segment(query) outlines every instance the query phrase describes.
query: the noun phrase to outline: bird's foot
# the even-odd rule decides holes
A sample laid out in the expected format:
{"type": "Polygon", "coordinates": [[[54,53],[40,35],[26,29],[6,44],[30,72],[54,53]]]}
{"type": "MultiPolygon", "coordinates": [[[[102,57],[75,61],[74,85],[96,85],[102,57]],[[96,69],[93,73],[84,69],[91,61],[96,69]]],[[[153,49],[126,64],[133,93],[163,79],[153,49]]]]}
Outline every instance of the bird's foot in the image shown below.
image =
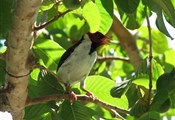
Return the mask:
{"type": "Polygon", "coordinates": [[[68,83],[66,84],[65,85],[67,94],[68,93],[70,100],[71,103],[74,103],[72,102],[77,100],[77,96],[71,89],[71,87],[69,83],[68,83]]]}
{"type": "Polygon", "coordinates": [[[73,91],[69,91],[69,95],[71,102],[72,102],[77,100],[77,96],[73,91]]]}
{"type": "Polygon", "coordinates": [[[96,99],[93,93],[92,93],[88,91],[86,91],[86,95],[93,101],[96,99]]]}

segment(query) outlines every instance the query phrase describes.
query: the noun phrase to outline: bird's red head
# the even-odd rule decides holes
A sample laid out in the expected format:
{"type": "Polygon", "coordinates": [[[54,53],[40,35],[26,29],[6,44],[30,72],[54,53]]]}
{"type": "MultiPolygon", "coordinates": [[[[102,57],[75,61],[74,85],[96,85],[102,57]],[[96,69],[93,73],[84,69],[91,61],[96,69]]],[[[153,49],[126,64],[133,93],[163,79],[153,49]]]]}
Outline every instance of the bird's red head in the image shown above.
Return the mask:
{"type": "Polygon", "coordinates": [[[103,45],[108,44],[110,40],[108,40],[110,39],[106,37],[106,36],[99,32],[94,32],[96,33],[87,33],[91,41],[100,45],[100,46],[103,45]]]}

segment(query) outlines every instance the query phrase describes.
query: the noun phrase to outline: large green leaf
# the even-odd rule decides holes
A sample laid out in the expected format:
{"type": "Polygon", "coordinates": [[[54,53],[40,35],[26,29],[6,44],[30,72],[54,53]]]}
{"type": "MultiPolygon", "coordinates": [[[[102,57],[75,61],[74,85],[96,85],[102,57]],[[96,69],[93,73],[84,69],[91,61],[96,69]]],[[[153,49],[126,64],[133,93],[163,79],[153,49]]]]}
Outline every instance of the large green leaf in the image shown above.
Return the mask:
{"type": "Polygon", "coordinates": [[[129,13],[130,14],[135,12],[136,11],[139,4],[140,0],[124,0],[126,1],[120,0],[115,0],[116,5],[124,12],[129,13]]]}
{"type": "Polygon", "coordinates": [[[110,76],[112,79],[116,79],[117,76],[125,76],[126,74],[124,71],[123,67],[124,63],[123,61],[115,61],[111,62],[111,63],[109,67],[110,75],[110,76]]]}
{"type": "MultiPolygon", "coordinates": [[[[170,11],[165,7],[172,7],[172,8],[169,9],[173,9],[172,3],[171,5],[171,3],[168,3],[167,6],[164,2],[163,4],[163,0],[162,0],[158,1],[160,2],[158,5],[157,1],[158,2],[157,0],[143,0],[145,1],[147,6],[153,11],[156,12],[157,16],[156,21],[156,25],[159,30],[167,36],[171,38],[172,39],[173,39],[172,37],[167,30],[163,19],[163,13],[162,11],[166,9],[166,11],[170,11]]],[[[173,15],[174,13],[172,12],[171,14],[173,15]]]]}
{"type": "MultiPolygon", "coordinates": [[[[154,29],[153,28],[151,32],[152,34],[152,40],[153,48],[153,52],[158,53],[162,53],[169,49],[168,42],[166,36],[159,31],[154,29]]],[[[139,36],[146,38],[149,38],[148,31],[147,27],[143,27],[138,30],[139,32],[139,36]]],[[[148,47],[147,41],[144,41],[143,43],[143,47],[142,45],[141,48],[145,47],[147,48],[143,48],[149,50],[149,45],[148,47]]]]}
{"type": "Polygon", "coordinates": [[[34,44],[33,49],[37,57],[42,61],[43,61],[44,65],[48,67],[46,68],[52,69],[50,70],[56,71],[57,66],[58,62],[59,59],[65,50],[58,45],[57,43],[52,40],[48,40],[47,38],[47,40],[40,38],[39,40],[38,38],[34,44]]]}
{"type": "Polygon", "coordinates": [[[47,104],[39,104],[31,106],[25,108],[25,114],[24,119],[29,120],[37,120],[42,118],[40,117],[44,114],[48,114],[47,113],[51,112],[51,108],[49,108],[47,104]]]}
{"type": "Polygon", "coordinates": [[[126,27],[133,30],[134,29],[135,29],[139,28],[142,24],[145,18],[144,5],[143,6],[142,2],[140,2],[138,7],[136,12],[135,10],[133,13],[129,14],[126,13],[120,10],[120,7],[119,10],[120,16],[123,23],[126,27]]]}
{"type": "Polygon", "coordinates": [[[145,113],[137,120],[160,120],[160,114],[157,112],[153,111],[149,111],[145,113]]]}
{"type": "MultiPolygon", "coordinates": [[[[149,78],[150,70],[150,65],[149,58],[148,57],[144,59],[139,66],[137,71],[136,74],[136,78],[149,78]]],[[[162,68],[159,63],[156,62],[156,60],[152,59],[152,76],[153,80],[157,80],[160,75],[164,72],[162,68]]]]}
{"type": "Polygon", "coordinates": [[[38,81],[34,80],[35,79],[30,79],[30,83],[35,82],[37,83],[33,84],[29,84],[29,96],[32,97],[36,97],[49,95],[56,94],[63,94],[65,92],[63,87],[62,86],[57,80],[54,76],[44,70],[42,70],[38,76],[38,81]]]}
{"type": "MultiPolygon", "coordinates": [[[[137,71],[136,73],[136,77],[133,82],[133,83],[144,86],[144,87],[149,88],[149,82],[150,70],[150,66],[149,59],[148,57],[144,59],[139,66],[137,71]]],[[[161,74],[163,74],[164,71],[163,70],[161,66],[153,59],[152,60],[152,75],[153,85],[153,89],[157,88],[155,87],[156,83],[155,85],[156,82],[155,82],[161,74]]]]}
{"type": "Polygon", "coordinates": [[[169,19],[169,23],[173,26],[175,27],[175,10],[171,1],[172,0],[154,0],[155,3],[159,6],[160,6],[161,9],[165,12],[169,19]]]}
{"type": "Polygon", "coordinates": [[[0,0],[0,34],[5,33],[9,30],[12,24],[12,16],[13,8],[15,4],[16,1],[14,0],[0,0]]]}
{"type": "Polygon", "coordinates": [[[168,50],[164,52],[165,63],[175,66],[175,61],[174,63],[175,57],[175,50],[171,49],[168,50]]]}
{"type": "Polygon", "coordinates": [[[61,106],[60,111],[60,116],[61,116],[63,120],[90,120],[92,119],[93,111],[85,106],[80,102],[78,101],[74,101],[72,105],[70,102],[71,101],[64,101],[61,106]]]}
{"type": "Polygon", "coordinates": [[[158,12],[157,15],[156,21],[156,25],[161,32],[164,33],[164,34],[172,39],[174,38],[169,34],[169,32],[167,30],[163,19],[162,12],[158,12]]]}
{"type": "Polygon", "coordinates": [[[161,7],[154,2],[154,0],[142,0],[144,5],[148,6],[150,10],[157,13],[157,12],[161,12],[162,11],[161,7]]]}
{"type": "Polygon", "coordinates": [[[175,71],[174,68],[171,72],[165,73],[160,76],[157,81],[156,88],[157,86],[157,91],[164,89],[169,93],[167,94],[173,94],[175,91],[175,76],[174,78],[175,74],[174,76],[175,71]]]}
{"type": "Polygon", "coordinates": [[[56,1],[52,0],[44,0],[42,3],[41,7],[39,8],[43,11],[48,10],[54,6],[54,2],[56,1]]]}
{"type": "Polygon", "coordinates": [[[99,30],[100,25],[101,23],[101,19],[103,18],[101,18],[99,10],[95,4],[91,1],[87,3],[83,8],[83,16],[87,23],[88,23],[90,30],[91,33],[93,33],[99,30]]]}
{"type": "Polygon", "coordinates": [[[67,14],[65,16],[59,19],[51,25],[47,27],[47,29],[49,32],[52,37],[53,35],[53,40],[59,44],[61,46],[66,49],[70,47],[72,44],[72,43],[76,42],[81,39],[82,35],[89,30],[85,30],[84,24],[85,24],[84,20],[80,17],[81,15],[81,13],[77,12],[78,10],[75,11],[67,14]]]}
{"type": "Polygon", "coordinates": [[[111,89],[116,83],[110,79],[105,77],[99,76],[93,75],[95,76],[91,76],[87,77],[86,82],[86,89],[90,91],[96,96],[100,99],[109,103],[120,107],[126,109],[128,108],[128,103],[126,97],[127,96],[122,96],[119,100],[118,98],[114,98],[110,95],[110,91],[111,89]]]}
{"type": "Polygon", "coordinates": [[[101,18],[102,18],[101,21],[100,27],[98,31],[104,34],[106,34],[109,30],[112,24],[113,20],[113,2],[112,0],[108,0],[108,2],[105,1],[107,0],[95,0],[95,4],[96,4],[99,10],[101,18]]]}
{"type": "Polygon", "coordinates": [[[140,98],[132,107],[130,111],[130,114],[135,117],[138,118],[146,112],[148,111],[148,106],[146,100],[145,102],[143,98],[140,98]]]}
{"type": "Polygon", "coordinates": [[[83,7],[83,5],[87,2],[89,1],[87,0],[79,0],[81,1],[77,0],[63,0],[63,3],[66,7],[67,8],[71,10],[73,10],[79,8],[80,6],[83,7]]]}
{"type": "Polygon", "coordinates": [[[127,98],[129,103],[129,108],[131,108],[134,104],[135,106],[136,100],[137,102],[140,97],[141,97],[140,92],[138,89],[138,88],[135,84],[131,84],[126,93],[127,98]]]}
{"type": "Polygon", "coordinates": [[[162,105],[164,105],[164,101],[165,103],[167,99],[169,99],[168,95],[168,91],[164,89],[160,89],[162,90],[157,91],[156,95],[155,95],[152,103],[151,104],[150,110],[153,111],[161,112],[159,111],[162,109],[162,105]]]}

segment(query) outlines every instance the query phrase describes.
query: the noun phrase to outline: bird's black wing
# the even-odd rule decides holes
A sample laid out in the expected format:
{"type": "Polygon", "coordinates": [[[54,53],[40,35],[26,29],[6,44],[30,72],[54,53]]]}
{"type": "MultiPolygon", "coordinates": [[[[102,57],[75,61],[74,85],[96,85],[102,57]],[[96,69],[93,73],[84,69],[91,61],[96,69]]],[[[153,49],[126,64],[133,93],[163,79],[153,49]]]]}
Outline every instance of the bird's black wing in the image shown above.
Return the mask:
{"type": "Polygon", "coordinates": [[[82,41],[84,38],[83,36],[81,39],[82,40],[80,40],[75,44],[66,50],[66,51],[62,56],[60,59],[59,64],[58,62],[57,70],[57,72],[60,67],[70,55],[74,50],[82,41]]]}

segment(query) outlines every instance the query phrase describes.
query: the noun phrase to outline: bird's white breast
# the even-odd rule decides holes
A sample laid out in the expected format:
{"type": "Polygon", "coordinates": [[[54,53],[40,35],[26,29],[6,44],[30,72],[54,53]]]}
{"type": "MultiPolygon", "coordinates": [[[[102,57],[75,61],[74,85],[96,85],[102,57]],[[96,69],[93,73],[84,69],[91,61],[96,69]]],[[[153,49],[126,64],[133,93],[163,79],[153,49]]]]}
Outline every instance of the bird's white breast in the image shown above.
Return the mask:
{"type": "Polygon", "coordinates": [[[64,63],[62,64],[58,70],[57,74],[65,83],[69,83],[71,84],[77,82],[83,81],[86,78],[93,66],[97,57],[97,53],[95,50],[93,53],[89,54],[89,53],[91,46],[91,41],[89,40],[83,40],[81,44],[74,49],[74,50],[64,63]]]}

